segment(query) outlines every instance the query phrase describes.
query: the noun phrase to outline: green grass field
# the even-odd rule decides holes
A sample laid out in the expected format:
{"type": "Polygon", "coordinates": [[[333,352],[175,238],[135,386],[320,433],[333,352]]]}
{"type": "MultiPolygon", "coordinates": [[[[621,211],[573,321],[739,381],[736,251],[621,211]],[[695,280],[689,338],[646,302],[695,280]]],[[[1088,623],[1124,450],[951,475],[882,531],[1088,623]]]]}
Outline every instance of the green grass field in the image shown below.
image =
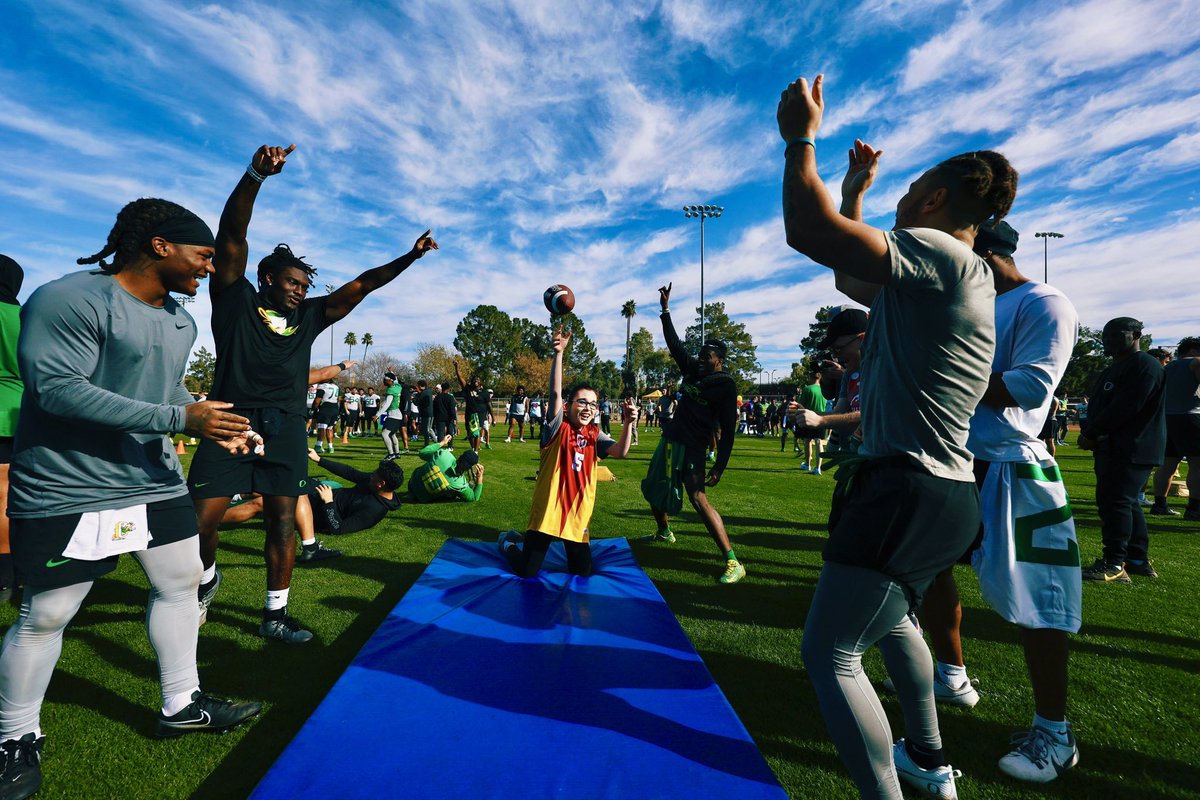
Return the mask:
{"type": "MultiPolygon", "coordinates": [[[[497,531],[524,525],[538,452],[535,443],[505,445],[501,434],[484,457],[487,473],[483,500],[474,505],[405,506],[374,530],[327,540],[347,555],[320,567],[295,572],[290,610],[317,634],[320,642],[294,648],[255,637],[265,587],[261,524],[224,531],[219,563],[226,579],[199,637],[200,672],[205,689],[232,697],[264,700],[267,709],[253,724],[223,736],[195,735],[165,742],[151,739],[159,701],[155,662],[143,628],[146,580],[133,558],[124,558],[116,574],[98,583],[68,633],[44,709],[46,798],[239,798],[248,794],[364,643],[449,537],[494,541],[497,531]]],[[[1046,788],[1017,785],[996,769],[1012,731],[1028,727],[1033,703],[1015,630],[984,607],[970,569],[957,571],[964,604],[964,644],[970,673],[980,679],[983,699],[973,710],[941,709],[946,754],[965,773],[958,786],[962,798],[1200,798],[1200,618],[1195,587],[1200,576],[1200,525],[1151,516],[1151,554],[1161,579],[1136,579],[1132,586],[1084,585],[1084,628],[1073,641],[1070,714],[1083,756],[1079,767],[1046,788]]],[[[856,795],[827,736],[799,656],[802,625],[819,569],[833,479],[802,474],[791,452],[780,453],[778,440],[740,437],[724,479],[710,496],[724,517],[749,578],[728,588],[715,582],[724,564],[690,508],[674,525],[676,545],[633,545],[639,562],[651,577],[792,798],[842,798],[856,795]]],[[[637,537],[654,529],[637,486],[658,437],[650,432],[625,462],[608,462],[618,481],[600,484],[592,535],[637,537]]],[[[1100,554],[1090,455],[1069,446],[1059,453],[1075,510],[1085,564],[1100,554]]],[[[338,450],[335,457],[368,469],[384,451],[379,439],[362,439],[338,450]]],[[[866,668],[876,682],[884,677],[880,658],[872,651],[866,668]]],[[[893,697],[882,700],[895,727],[900,713],[893,697]]],[[[0,624],[8,627],[17,609],[0,607],[0,624]]],[[[331,740],[355,734],[348,729],[327,731],[331,740]]],[[[407,472],[418,460],[404,457],[407,472]]]]}

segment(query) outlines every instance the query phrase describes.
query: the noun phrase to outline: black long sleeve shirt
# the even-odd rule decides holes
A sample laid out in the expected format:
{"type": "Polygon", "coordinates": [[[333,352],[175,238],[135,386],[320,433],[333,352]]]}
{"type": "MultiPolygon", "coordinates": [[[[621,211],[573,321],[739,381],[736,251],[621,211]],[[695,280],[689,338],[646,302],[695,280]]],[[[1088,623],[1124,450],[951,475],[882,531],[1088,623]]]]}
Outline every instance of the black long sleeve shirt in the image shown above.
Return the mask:
{"type": "Polygon", "coordinates": [[[371,474],[323,457],[318,464],[336,476],[354,484],[352,488],[338,488],[333,490],[333,501],[327,505],[313,492],[308,496],[314,507],[314,525],[318,531],[335,535],[352,533],[370,528],[379,523],[389,511],[397,509],[401,506],[400,500],[394,497],[389,500],[378,495],[369,487],[371,474]]]}

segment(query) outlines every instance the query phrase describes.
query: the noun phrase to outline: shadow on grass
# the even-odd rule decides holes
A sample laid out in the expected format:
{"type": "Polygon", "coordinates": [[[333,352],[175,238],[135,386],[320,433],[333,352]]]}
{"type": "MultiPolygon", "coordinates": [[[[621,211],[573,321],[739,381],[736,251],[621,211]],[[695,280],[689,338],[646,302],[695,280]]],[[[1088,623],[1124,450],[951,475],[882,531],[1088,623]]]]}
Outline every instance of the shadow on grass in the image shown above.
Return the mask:
{"type": "Polygon", "coordinates": [[[204,641],[202,653],[205,663],[219,665],[221,680],[220,691],[236,696],[264,700],[270,705],[243,738],[199,786],[192,797],[246,797],[325,696],[361,648],[424,570],[425,564],[359,558],[364,563],[358,573],[384,582],[384,586],[373,599],[349,598],[340,595],[326,596],[320,602],[328,608],[353,611],[358,616],[335,640],[294,647],[264,641],[262,649],[248,650],[230,640],[204,641]]]}

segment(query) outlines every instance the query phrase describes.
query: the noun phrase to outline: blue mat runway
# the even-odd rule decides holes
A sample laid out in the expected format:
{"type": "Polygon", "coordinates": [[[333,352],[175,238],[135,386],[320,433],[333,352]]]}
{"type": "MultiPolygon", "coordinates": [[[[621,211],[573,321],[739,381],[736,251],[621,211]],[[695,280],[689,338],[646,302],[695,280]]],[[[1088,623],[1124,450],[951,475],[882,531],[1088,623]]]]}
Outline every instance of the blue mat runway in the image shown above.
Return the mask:
{"type": "Polygon", "coordinates": [[[720,798],[724,800],[787,800],[781,787],[650,580],[634,560],[625,539],[596,540],[592,545],[597,574],[584,579],[567,575],[561,546],[553,546],[541,577],[525,581],[508,573],[494,544],[451,539],[369,641],[252,794],[260,800],[305,797],[354,798],[405,797],[440,800],[537,798],[720,798]]]}

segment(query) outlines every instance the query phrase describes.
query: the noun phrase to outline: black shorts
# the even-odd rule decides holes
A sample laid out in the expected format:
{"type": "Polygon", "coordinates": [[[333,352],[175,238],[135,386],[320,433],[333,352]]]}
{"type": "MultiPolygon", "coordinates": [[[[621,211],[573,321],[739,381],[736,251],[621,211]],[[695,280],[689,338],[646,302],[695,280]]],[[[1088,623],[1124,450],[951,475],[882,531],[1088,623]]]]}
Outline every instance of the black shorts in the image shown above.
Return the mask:
{"type": "Polygon", "coordinates": [[[331,404],[323,404],[317,409],[316,416],[316,421],[319,425],[323,424],[327,426],[331,426],[335,424],[340,414],[338,406],[331,404]]]}
{"type": "Polygon", "coordinates": [[[1167,440],[1165,455],[1169,458],[1192,458],[1200,455],[1200,414],[1171,414],[1166,416],[1167,440]]]}
{"type": "Polygon", "coordinates": [[[395,433],[399,432],[405,425],[406,421],[406,416],[393,416],[390,412],[384,423],[384,429],[390,432],[395,433]]]}
{"type": "Polygon", "coordinates": [[[830,536],[823,555],[825,560],[874,570],[887,575],[904,587],[912,609],[918,608],[925,592],[938,574],[954,564],[978,533],[981,523],[980,495],[975,483],[934,477],[903,456],[870,460],[859,468],[849,495],[835,496],[829,520],[830,536]]]}
{"type": "Polygon", "coordinates": [[[7,464],[11,463],[13,448],[14,437],[0,437],[0,464],[7,464]]]}
{"type": "Polygon", "coordinates": [[[1039,434],[1039,439],[1045,440],[1055,437],[1056,424],[1055,415],[1055,410],[1051,407],[1043,426],[1039,434]]]}
{"type": "MultiPolygon", "coordinates": [[[[115,555],[101,560],[87,561],[62,557],[81,519],[82,512],[43,518],[12,518],[10,536],[16,580],[27,587],[55,588],[93,581],[113,571],[116,567],[119,556],[115,555]]],[[[197,536],[197,517],[189,495],[147,504],[147,518],[151,539],[149,549],[197,536]]]]}
{"type": "Polygon", "coordinates": [[[304,416],[273,408],[241,409],[235,408],[229,411],[249,418],[252,429],[264,436],[265,455],[234,455],[207,439],[201,441],[188,473],[189,492],[196,500],[254,492],[268,496],[297,497],[307,493],[311,483],[308,477],[307,440],[304,416]]]}
{"type": "Polygon", "coordinates": [[[378,410],[378,406],[374,407],[365,407],[362,413],[364,419],[368,420],[372,419],[376,417],[378,410]]]}

